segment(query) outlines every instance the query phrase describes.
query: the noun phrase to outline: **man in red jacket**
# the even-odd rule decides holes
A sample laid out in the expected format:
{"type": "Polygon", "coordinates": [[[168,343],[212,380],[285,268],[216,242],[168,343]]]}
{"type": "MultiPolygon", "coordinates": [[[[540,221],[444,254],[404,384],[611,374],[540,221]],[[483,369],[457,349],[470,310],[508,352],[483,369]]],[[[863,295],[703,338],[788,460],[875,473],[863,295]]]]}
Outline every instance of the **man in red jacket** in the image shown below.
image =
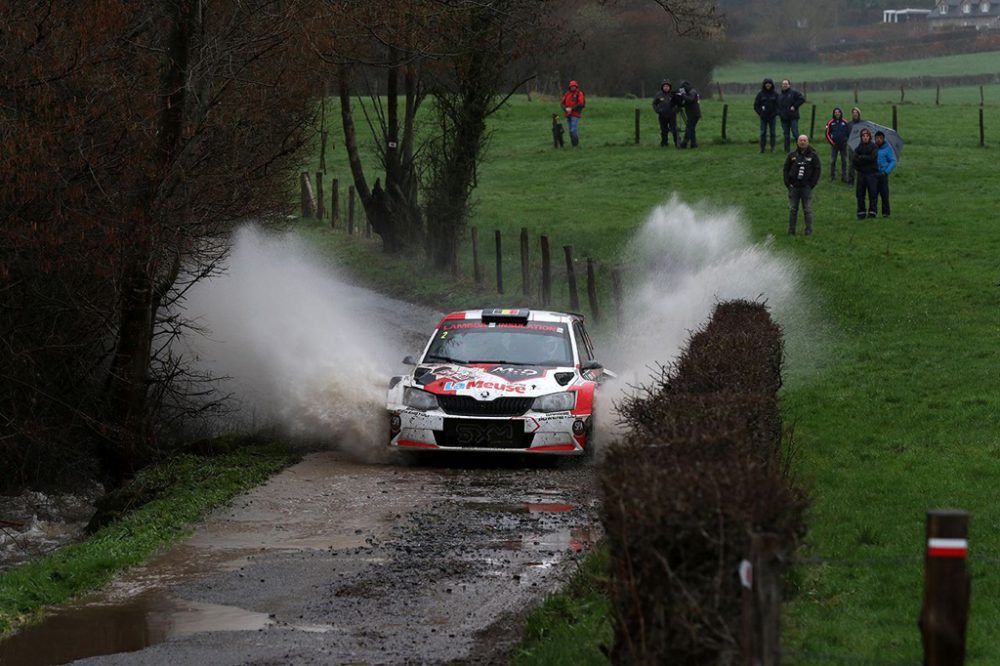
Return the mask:
{"type": "Polygon", "coordinates": [[[584,92],[580,89],[577,80],[570,80],[567,92],[563,95],[562,103],[567,120],[572,147],[577,147],[579,143],[578,132],[578,126],[581,114],[585,106],[585,97],[584,92]]]}

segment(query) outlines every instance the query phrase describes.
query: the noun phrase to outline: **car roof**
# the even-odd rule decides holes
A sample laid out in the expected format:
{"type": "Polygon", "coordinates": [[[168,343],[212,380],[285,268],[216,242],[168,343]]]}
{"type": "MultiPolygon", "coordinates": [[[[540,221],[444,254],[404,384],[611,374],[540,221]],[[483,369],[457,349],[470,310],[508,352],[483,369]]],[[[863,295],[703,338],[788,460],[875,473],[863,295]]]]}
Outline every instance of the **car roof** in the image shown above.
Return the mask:
{"type": "MultiPolygon", "coordinates": [[[[583,315],[578,313],[567,313],[548,310],[529,310],[525,308],[519,308],[519,310],[523,310],[528,312],[528,322],[535,322],[561,323],[568,324],[575,321],[584,321],[583,315]]],[[[439,328],[445,321],[458,320],[481,320],[484,312],[489,313],[493,311],[493,308],[478,309],[458,311],[447,314],[442,318],[438,325],[439,328]]]]}

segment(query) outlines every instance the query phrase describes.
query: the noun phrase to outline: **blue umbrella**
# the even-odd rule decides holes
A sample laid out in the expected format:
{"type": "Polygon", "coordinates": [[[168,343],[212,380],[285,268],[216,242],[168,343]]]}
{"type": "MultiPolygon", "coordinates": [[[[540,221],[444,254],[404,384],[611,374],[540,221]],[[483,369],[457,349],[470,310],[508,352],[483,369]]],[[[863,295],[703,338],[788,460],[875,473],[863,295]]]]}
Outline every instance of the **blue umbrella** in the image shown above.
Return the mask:
{"type": "Polygon", "coordinates": [[[885,140],[892,148],[899,159],[904,143],[902,139],[896,131],[892,129],[866,120],[863,120],[853,124],[848,141],[848,146],[855,151],[861,140],[860,133],[863,128],[868,128],[872,135],[873,143],[875,133],[879,131],[883,132],[885,136],[885,140]]]}

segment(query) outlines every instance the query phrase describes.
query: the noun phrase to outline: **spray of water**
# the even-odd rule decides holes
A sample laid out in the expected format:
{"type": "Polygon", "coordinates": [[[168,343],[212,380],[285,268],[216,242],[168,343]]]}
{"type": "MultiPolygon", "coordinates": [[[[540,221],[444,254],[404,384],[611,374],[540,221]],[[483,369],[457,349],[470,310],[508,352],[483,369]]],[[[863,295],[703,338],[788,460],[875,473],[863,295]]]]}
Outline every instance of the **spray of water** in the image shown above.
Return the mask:
{"type": "MultiPolygon", "coordinates": [[[[737,298],[765,301],[774,317],[785,329],[788,362],[793,362],[801,346],[800,341],[812,319],[802,297],[802,277],[793,260],[774,252],[771,238],[759,243],[752,242],[748,225],[737,210],[687,205],[675,195],[667,203],[655,208],[627,247],[624,264],[633,275],[639,276],[626,296],[624,311],[628,324],[612,345],[609,365],[619,371],[618,386],[627,391],[628,387],[646,383],[659,365],[667,365],[677,357],[692,332],[707,321],[716,303],[737,298]]],[[[611,401],[605,400],[602,411],[608,412],[599,422],[615,422],[611,401]]]]}
{"type": "Polygon", "coordinates": [[[367,460],[383,457],[386,426],[384,411],[387,382],[405,354],[416,351],[408,331],[420,330],[423,337],[436,323],[436,312],[392,300],[350,285],[294,235],[270,235],[251,226],[238,231],[223,274],[195,285],[185,302],[186,313],[206,334],[189,336],[183,341],[185,357],[193,359],[197,369],[221,378],[220,393],[231,394],[239,427],[254,428],[279,426],[292,436],[323,442],[355,453],[367,460]]]}

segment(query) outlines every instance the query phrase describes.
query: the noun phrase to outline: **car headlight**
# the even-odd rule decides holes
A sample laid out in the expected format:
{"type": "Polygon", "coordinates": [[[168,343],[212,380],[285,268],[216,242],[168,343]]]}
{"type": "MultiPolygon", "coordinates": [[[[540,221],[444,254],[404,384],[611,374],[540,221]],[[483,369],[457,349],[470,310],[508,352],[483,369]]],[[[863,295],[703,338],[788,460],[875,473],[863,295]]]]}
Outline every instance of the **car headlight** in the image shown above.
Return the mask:
{"type": "Polygon", "coordinates": [[[571,410],[575,407],[576,397],[576,392],[560,392],[541,396],[535,399],[532,405],[533,410],[541,412],[548,412],[567,411],[571,410]]]}
{"type": "Polygon", "coordinates": [[[419,389],[413,388],[406,388],[404,392],[403,401],[404,405],[417,410],[424,411],[435,409],[439,406],[435,395],[419,389]]]}

